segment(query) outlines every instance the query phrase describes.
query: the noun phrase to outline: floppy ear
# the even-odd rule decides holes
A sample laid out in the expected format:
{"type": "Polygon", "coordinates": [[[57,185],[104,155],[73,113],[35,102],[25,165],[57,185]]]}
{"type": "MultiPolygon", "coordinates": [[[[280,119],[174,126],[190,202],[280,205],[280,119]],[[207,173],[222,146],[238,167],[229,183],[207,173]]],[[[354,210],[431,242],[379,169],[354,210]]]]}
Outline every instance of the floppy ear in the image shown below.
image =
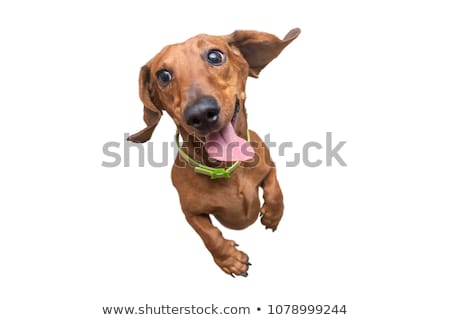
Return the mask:
{"type": "Polygon", "coordinates": [[[288,32],[286,36],[282,40],[271,34],[263,32],[242,30],[238,30],[227,36],[225,36],[226,41],[232,46],[237,47],[249,65],[249,76],[257,78],[261,70],[271,61],[278,56],[285,47],[295,39],[296,39],[301,32],[299,28],[295,28],[288,32]]]}
{"type": "Polygon", "coordinates": [[[141,143],[148,141],[151,137],[154,130],[159,122],[163,111],[156,107],[151,98],[150,87],[150,71],[149,66],[145,65],[140,69],[139,84],[139,94],[140,98],[144,104],[144,120],[147,126],[147,127],[140,131],[128,137],[127,140],[129,141],[141,143]]]}

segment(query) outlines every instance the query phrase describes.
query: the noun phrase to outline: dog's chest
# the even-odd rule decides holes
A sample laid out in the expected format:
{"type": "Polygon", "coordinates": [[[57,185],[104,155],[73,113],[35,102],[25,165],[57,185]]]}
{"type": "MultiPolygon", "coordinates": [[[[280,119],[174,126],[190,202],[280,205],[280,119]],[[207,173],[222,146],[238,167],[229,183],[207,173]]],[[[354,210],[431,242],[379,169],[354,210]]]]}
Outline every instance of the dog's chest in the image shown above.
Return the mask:
{"type": "Polygon", "coordinates": [[[208,206],[208,213],[213,214],[219,222],[225,226],[234,229],[242,229],[247,227],[250,225],[257,219],[260,207],[258,192],[258,185],[254,181],[244,180],[240,177],[236,177],[235,179],[229,179],[229,181],[224,181],[225,186],[219,187],[213,187],[209,189],[208,197],[211,197],[208,206]]]}
{"type": "Polygon", "coordinates": [[[205,191],[209,200],[207,201],[208,205],[207,212],[212,214],[225,226],[234,229],[242,229],[248,227],[257,219],[260,208],[260,204],[258,191],[260,182],[254,178],[254,175],[249,175],[243,170],[238,172],[229,179],[213,180],[209,181],[208,187],[205,191]]]}
{"type": "MultiPolygon", "coordinates": [[[[206,176],[194,173],[185,175],[183,179],[177,179],[177,175],[173,176],[173,182],[179,194],[181,205],[184,211],[194,214],[213,214],[224,226],[235,229],[241,229],[247,227],[257,219],[260,208],[260,204],[258,190],[261,182],[254,173],[249,171],[244,168],[239,168],[227,179],[211,179],[206,176]]],[[[184,174],[191,168],[184,168],[184,174]]]]}

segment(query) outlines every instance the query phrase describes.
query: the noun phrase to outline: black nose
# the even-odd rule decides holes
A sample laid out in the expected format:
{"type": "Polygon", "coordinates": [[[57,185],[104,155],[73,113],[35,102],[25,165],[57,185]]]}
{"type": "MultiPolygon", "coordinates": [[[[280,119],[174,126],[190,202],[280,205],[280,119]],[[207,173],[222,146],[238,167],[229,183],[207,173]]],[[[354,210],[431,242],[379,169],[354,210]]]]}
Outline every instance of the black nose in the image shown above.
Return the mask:
{"type": "Polygon", "coordinates": [[[185,120],[187,124],[198,130],[203,131],[209,131],[215,129],[218,123],[219,118],[220,108],[215,98],[209,96],[205,96],[200,98],[190,105],[185,109],[183,115],[185,120]]]}

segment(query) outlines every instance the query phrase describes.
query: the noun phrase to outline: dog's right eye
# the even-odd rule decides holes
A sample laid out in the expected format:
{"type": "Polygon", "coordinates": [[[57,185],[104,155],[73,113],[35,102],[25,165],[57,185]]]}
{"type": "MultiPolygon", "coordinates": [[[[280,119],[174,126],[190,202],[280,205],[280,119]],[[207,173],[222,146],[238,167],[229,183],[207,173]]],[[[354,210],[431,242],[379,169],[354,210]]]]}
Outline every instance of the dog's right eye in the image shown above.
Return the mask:
{"type": "Polygon", "coordinates": [[[168,85],[172,80],[172,76],[171,72],[165,69],[161,69],[163,70],[159,70],[156,74],[158,82],[159,85],[163,87],[168,85]]]}

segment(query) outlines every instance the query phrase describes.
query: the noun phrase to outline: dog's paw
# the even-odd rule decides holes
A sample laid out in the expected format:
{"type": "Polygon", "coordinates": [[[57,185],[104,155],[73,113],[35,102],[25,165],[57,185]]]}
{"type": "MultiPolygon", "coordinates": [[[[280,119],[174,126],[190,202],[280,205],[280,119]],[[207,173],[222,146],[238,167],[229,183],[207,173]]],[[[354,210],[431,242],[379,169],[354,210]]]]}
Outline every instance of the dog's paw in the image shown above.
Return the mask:
{"type": "Polygon", "coordinates": [[[261,222],[265,227],[266,225],[266,229],[272,229],[272,231],[275,231],[282,217],[284,207],[282,203],[280,204],[274,204],[264,203],[260,211],[261,213],[261,222]]]}
{"type": "Polygon", "coordinates": [[[221,254],[213,257],[215,262],[225,273],[229,274],[234,277],[235,275],[247,277],[250,264],[249,259],[247,254],[241,251],[236,248],[238,246],[234,241],[230,240],[225,240],[225,245],[221,249],[221,254]]]}

